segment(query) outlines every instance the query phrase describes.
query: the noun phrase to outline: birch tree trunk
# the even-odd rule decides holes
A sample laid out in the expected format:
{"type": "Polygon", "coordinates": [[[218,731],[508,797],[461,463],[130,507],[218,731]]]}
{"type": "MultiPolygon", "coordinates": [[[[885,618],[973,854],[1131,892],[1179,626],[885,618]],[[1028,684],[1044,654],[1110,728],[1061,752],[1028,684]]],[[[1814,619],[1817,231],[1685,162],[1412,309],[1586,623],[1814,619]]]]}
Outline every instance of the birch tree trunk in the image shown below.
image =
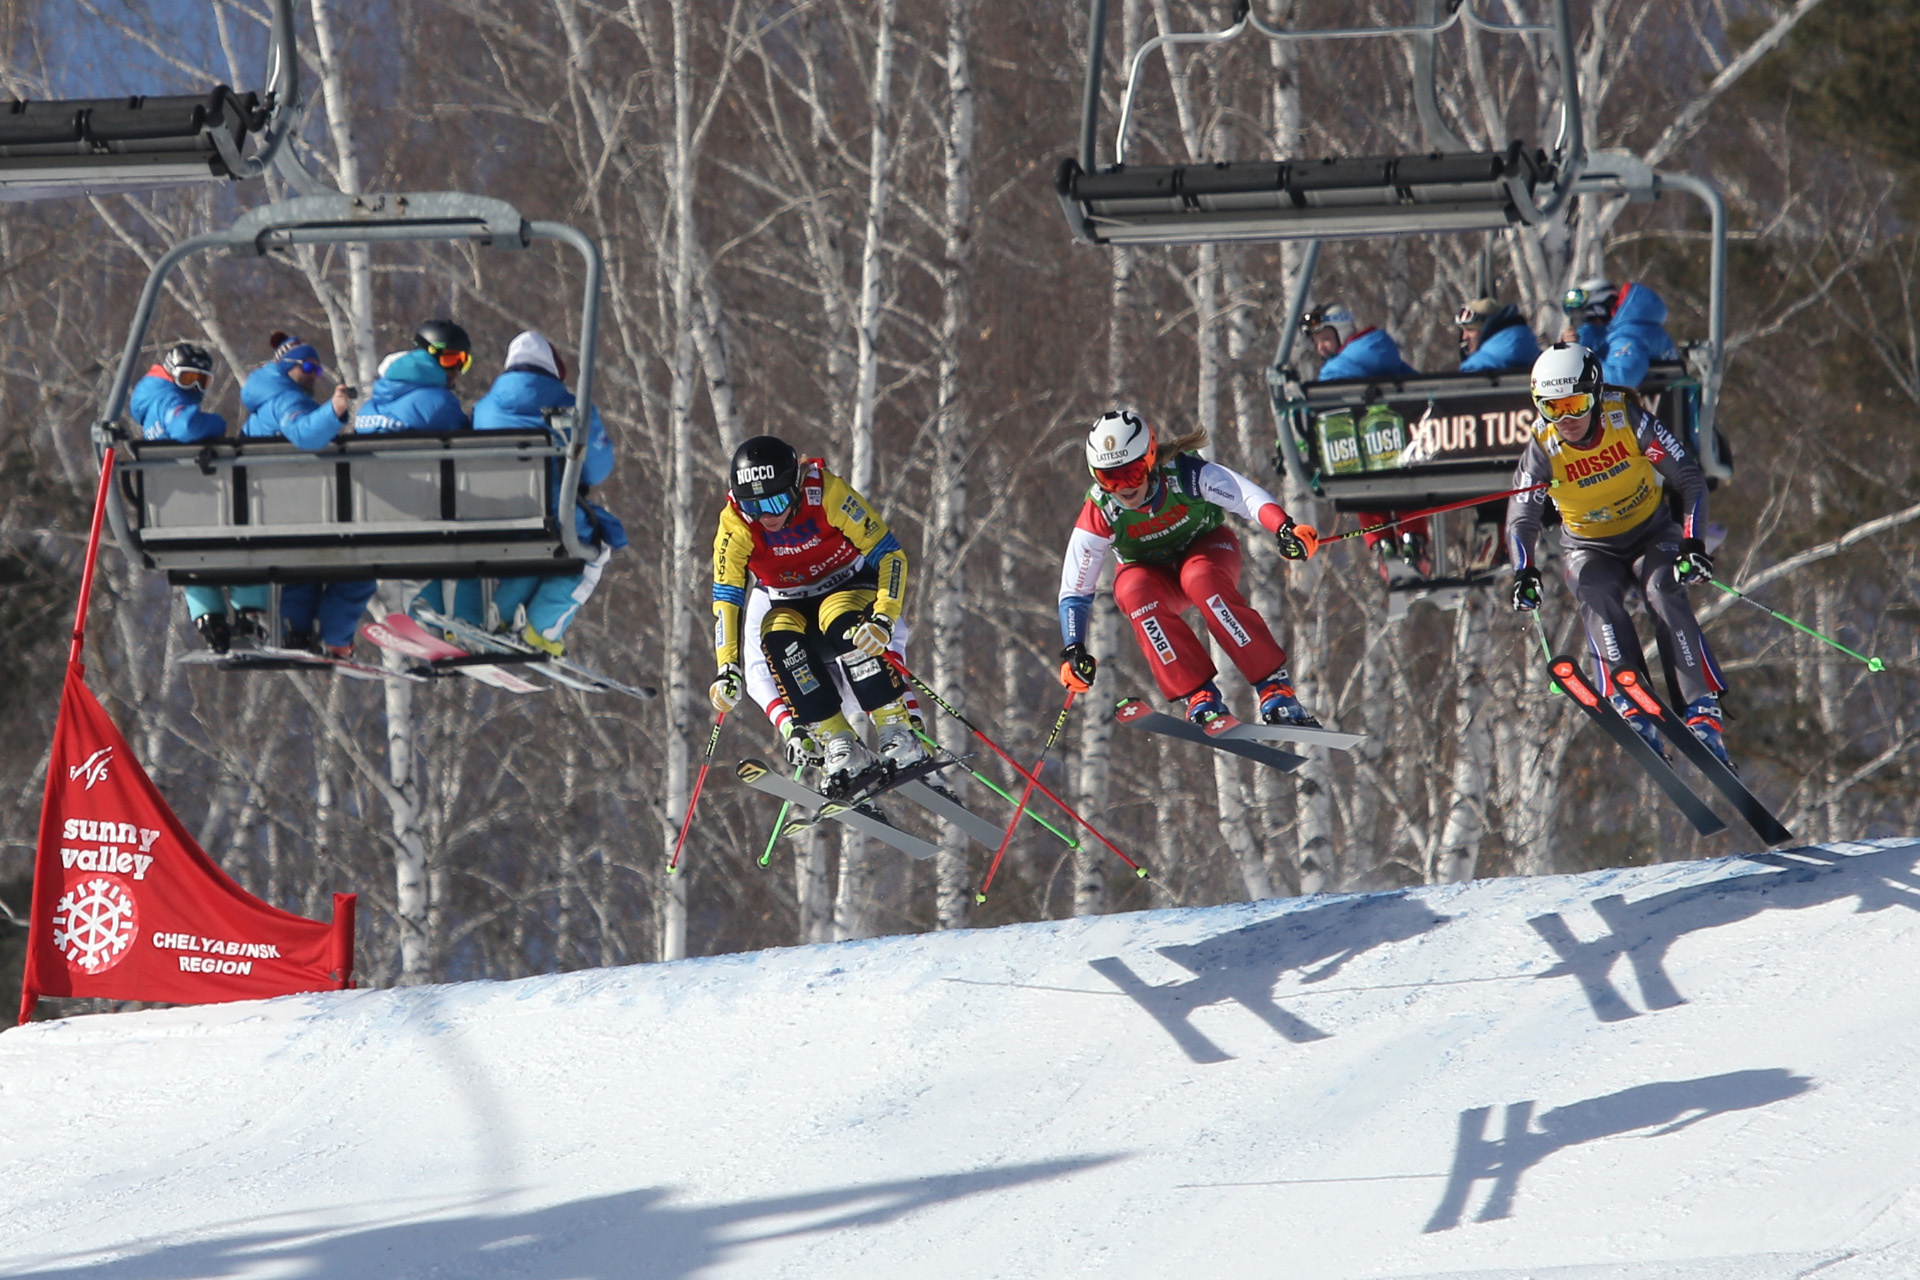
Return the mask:
{"type": "Polygon", "coordinates": [[[1451,801],[1432,863],[1434,879],[1444,882],[1460,882],[1473,878],[1485,829],[1486,795],[1490,739],[1487,717],[1481,714],[1489,693],[1486,669],[1489,632],[1486,620],[1490,604],[1485,592],[1469,591],[1457,613],[1455,653],[1455,761],[1450,785],[1451,801]]]}

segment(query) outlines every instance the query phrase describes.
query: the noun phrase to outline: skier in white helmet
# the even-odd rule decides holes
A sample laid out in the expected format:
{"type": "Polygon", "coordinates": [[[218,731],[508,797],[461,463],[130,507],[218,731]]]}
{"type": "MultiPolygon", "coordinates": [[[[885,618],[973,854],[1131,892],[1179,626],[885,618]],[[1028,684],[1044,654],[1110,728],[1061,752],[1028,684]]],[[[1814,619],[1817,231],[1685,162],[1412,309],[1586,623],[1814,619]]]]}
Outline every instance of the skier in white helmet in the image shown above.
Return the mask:
{"type": "Polygon", "coordinates": [[[1115,605],[1127,616],[1164,697],[1185,704],[1187,719],[1205,726],[1230,717],[1207,648],[1180,616],[1197,606],[1209,630],[1256,692],[1263,721],[1318,728],[1319,722],[1299,703],[1285,667],[1286,653],[1237,588],[1242,555],[1238,536],[1223,524],[1228,512],[1257,522],[1277,539],[1282,557],[1305,561],[1319,546],[1314,529],[1293,522],[1272,495],[1251,480],[1192,451],[1205,446],[1204,429],[1168,442],[1163,454],[1150,426],[1136,410],[1118,409],[1103,414],[1090,429],[1084,448],[1094,483],[1089,488],[1065,555],[1058,604],[1063,641],[1061,681],[1069,690],[1086,691],[1098,666],[1086,643],[1096,585],[1110,553],[1121,561],[1113,583],[1115,605]]]}
{"type": "Polygon", "coordinates": [[[1659,733],[1647,716],[1612,687],[1611,671],[1626,664],[1646,674],[1645,656],[1624,602],[1628,589],[1637,589],[1646,603],[1661,651],[1676,679],[1688,726],[1724,762],[1728,760],[1717,696],[1727,687],[1692,610],[1685,585],[1711,577],[1713,562],[1699,534],[1706,526],[1707,480],[1682,443],[1622,388],[1605,383],[1599,358],[1580,344],[1562,342],[1544,351],[1531,368],[1531,389],[1539,417],[1513,478],[1514,488],[1552,482],[1553,487],[1515,495],[1509,500],[1508,534],[1514,573],[1511,593],[1515,610],[1539,608],[1541,576],[1534,559],[1546,501],[1552,500],[1561,512],[1566,584],[1573,593],[1598,663],[1603,691],[1658,753],[1659,733]],[[1675,486],[1684,518],[1676,524],[1663,491],[1666,483],[1675,486]]]}

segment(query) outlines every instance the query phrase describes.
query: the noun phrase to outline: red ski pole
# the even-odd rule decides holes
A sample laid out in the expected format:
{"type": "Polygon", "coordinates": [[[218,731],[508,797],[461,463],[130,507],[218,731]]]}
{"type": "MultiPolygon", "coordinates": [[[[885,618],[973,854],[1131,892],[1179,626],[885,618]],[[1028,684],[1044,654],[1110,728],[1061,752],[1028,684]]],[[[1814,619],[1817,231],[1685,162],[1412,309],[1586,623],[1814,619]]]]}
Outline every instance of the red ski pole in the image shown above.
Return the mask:
{"type": "Polygon", "coordinates": [[[1077,823],[1106,846],[1141,878],[1148,878],[1148,871],[1129,856],[1010,755],[947,701],[931,686],[907,669],[896,653],[888,651],[882,655],[902,676],[916,686],[947,714],[959,721],[979,740],[1009,765],[1042,794],[1048,797],[1077,823]]]}
{"type": "Polygon", "coordinates": [[[991,884],[1029,802],[1045,759],[1062,731],[1078,690],[1069,689],[1063,706],[1035,764],[1000,845],[996,851],[984,880],[976,895],[976,903],[984,903],[991,884]]]}
{"type": "Polygon", "coordinates": [[[704,780],[712,763],[727,712],[720,712],[716,717],[713,727],[689,802],[687,810],[668,868],[668,875],[677,874],[677,864],[688,833],[704,780]]]}
{"type": "Polygon", "coordinates": [[[1474,497],[1403,514],[1391,520],[1320,539],[1320,546],[1335,542],[1386,530],[1416,519],[1452,511],[1554,486],[1558,482],[1550,480],[1497,493],[1474,497]]]}

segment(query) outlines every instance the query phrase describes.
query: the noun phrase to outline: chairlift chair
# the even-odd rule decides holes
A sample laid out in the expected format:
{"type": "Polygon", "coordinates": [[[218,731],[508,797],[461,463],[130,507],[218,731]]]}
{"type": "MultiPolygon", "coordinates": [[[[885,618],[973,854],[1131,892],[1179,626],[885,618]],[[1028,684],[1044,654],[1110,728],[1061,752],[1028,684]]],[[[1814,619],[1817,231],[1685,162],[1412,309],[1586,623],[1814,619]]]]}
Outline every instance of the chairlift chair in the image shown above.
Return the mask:
{"type": "Polygon", "coordinates": [[[12,100],[0,105],[0,203],[119,193],[213,181],[236,181],[260,175],[272,164],[296,126],[304,105],[298,95],[292,0],[273,0],[268,83],[263,93],[239,92],[221,83],[203,94],[43,101],[12,100]]]}
{"type": "MultiPolygon", "coordinates": [[[[299,195],[249,210],[228,227],[172,245],[153,265],[137,304],[118,369],[93,433],[98,448],[114,447],[118,460],[106,512],[117,540],[133,562],[164,572],[176,586],[378,578],[468,578],[574,572],[594,557],[577,535],[575,511],[591,416],[602,264],[596,243],[569,225],[528,219],[505,201],[459,192],[348,195],[329,189],[301,166],[283,139],[274,160],[299,195]],[[575,408],[551,414],[547,430],[347,435],[311,454],[277,438],[230,438],[189,444],[143,441],[120,420],[166,278],[187,257],[216,249],[254,258],[300,245],[466,242],[517,252],[541,240],[558,240],[577,251],[585,265],[575,408]]],[[[301,106],[289,0],[274,0],[286,37],[275,27],[280,90],[296,121],[301,106]]]]}

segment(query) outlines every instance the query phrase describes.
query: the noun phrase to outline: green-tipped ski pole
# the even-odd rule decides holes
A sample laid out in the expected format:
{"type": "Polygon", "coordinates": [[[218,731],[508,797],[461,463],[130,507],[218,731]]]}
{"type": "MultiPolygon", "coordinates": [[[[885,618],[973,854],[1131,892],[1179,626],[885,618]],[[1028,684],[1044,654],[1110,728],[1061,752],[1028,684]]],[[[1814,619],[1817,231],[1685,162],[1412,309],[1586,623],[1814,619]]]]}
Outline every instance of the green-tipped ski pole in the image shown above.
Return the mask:
{"type": "Polygon", "coordinates": [[[1031,798],[1046,757],[1063,731],[1078,690],[1069,689],[1064,704],[1032,770],[1027,776],[1027,783],[976,897],[976,903],[986,903],[988,891],[1031,798]]]}
{"type": "Polygon", "coordinates": [[[1035,788],[1050,799],[1079,825],[1099,840],[1142,879],[1149,878],[1148,870],[1132,859],[1111,840],[1076,810],[1026,770],[1009,754],[975,725],[928,683],[907,668],[897,655],[889,651],[881,655],[902,677],[928,696],[942,711],[951,716],[1017,772],[1034,783],[1035,788]]]}
{"type": "MultiPolygon", "coordinates": [[[[770,864],[774,848],[781,832],[784,828],[787,816],[792,806],[792,800],[783,800],[782,804],[763,853],[758,860],[758,865],[764,868],[770,864]]],[[[792,776],[794,781],[799,782],[806,766],[803,764],[796,767],[792,776]]]]}
{"type": "MultiPolygon", "coordinates": [[[[1007,802],[1014,803],[1015,798],[985,775],[966,764],[964,759],[956,758],[956,763],[977,782],[1007,802]]],[[[1025,814],[1026,818],[1041,826],[1063,842],[1070,850],[1077,850],[1081,847],[1079,842],[1062,832],[1041,815],[1029,808],[1025,814]]],[[[929,749],[938,751],[945,749],[937,739],[922,730],[916,730],[916,734],[929,749]]]]}
{"type": "MultiPolygon", "coordinates": [[[[1551,665],[1554,656],[1540,611],[1537,607],[1530,611],[1544,655],[1551,665]]],[[[1557,682],[1550,679],[1550,691],[1554,693],[1562,693],[1561,689],[1557,682]]]]}
{"type": "Polygon", "coordinates": [[[1885,663],[1877,656],[1871,657],[1861,654],[1839,642],[1812,629],[1790,617],[1770,608],[1742,592],[1709,576],[1706,581],[1723,592],[1747,602],[1772,617],[1850,656],[1866,665],[1870,672],[1880,672],[1886,669],[1885,663]]]}

